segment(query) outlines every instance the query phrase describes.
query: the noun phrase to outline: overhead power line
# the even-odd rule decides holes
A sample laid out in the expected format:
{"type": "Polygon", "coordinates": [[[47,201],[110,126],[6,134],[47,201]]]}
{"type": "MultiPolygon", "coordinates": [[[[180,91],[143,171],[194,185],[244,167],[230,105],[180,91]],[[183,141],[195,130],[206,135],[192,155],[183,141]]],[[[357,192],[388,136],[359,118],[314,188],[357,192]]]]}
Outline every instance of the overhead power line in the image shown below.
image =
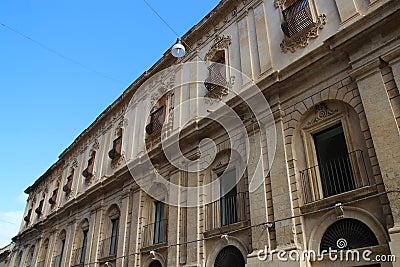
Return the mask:
{"type": "Polygon", "coordinates": [[[41,47],[43,49],[58,56],[59,57],[76,65],[86,70],[96,74],[104,78],[118,82],[123,82],[110,76],[100,72],[76,60],[67,56],[60,52],[50,47],[19,31],[13,28],[2,22],[0,22],[0,25],[6,29],[30,41],[41,47]]]}

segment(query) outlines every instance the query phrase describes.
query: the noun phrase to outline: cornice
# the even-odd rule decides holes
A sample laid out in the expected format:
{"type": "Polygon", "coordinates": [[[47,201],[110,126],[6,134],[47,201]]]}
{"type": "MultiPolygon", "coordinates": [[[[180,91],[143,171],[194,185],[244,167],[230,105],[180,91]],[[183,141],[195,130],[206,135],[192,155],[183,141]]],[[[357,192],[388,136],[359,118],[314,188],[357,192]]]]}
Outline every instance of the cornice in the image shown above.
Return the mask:
{"type": "Polygon", "coordinates": [[[381,61],[379,58],[375,58],[367,63],[355,69],[349,71],[349,75],[354,79],[358,80],[362,80],[366,78],[375,73],[380,72],[381,61]]]}

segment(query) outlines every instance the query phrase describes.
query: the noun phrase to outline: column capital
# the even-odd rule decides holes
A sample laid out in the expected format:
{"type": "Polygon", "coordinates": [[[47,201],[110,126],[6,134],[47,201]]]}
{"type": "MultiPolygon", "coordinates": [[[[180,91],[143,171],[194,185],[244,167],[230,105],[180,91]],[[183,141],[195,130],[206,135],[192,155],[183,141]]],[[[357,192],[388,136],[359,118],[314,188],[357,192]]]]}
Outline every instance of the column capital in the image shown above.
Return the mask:
{"type": "Polygon", "coordinates": [[[375,73],[380,71],[381,61],[378,57],[364,64],[354,68],[353,69],[349,71],[349,75],[354,79],[358,81],[366,78],[375,73]]]}

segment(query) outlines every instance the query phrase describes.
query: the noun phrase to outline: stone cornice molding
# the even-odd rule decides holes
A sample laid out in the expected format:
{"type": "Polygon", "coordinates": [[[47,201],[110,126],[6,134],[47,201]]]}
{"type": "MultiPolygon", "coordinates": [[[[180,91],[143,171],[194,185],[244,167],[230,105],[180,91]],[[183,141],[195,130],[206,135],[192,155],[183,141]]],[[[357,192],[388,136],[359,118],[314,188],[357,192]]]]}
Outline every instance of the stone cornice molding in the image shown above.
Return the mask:
{"type": "Polygon", "coordinates": [[[380,70],[381,62],[379,58],[376,58],[372,60],[361,66],[350,71],[349,72],[350,77],[351,77],[356,80],[362,80],[374,74],[375,73],[380,72],[380,70]]]}

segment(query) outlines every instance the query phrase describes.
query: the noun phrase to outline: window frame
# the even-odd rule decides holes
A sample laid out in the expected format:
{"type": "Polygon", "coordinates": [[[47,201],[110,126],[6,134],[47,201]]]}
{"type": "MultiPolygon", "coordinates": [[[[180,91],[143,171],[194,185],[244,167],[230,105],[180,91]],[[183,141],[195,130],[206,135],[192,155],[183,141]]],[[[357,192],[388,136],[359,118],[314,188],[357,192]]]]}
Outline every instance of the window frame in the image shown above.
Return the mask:
{"type": "MultiPolygon", "coordinates": [[[[301,130],[301,134],[304,146],[305,157],[306,161],[306,168],[310,168],[319,165],[318,159],[317,152],[314,140],[314,135],[332,127],[336,125],[341,124],[343,129],[343,132],[347,147],[348,153],[355,151],[356,145],[353,133],[350,126],[349,114],[346,107],[346,109],[338,111],[336,114],[331,115],[331,116],[311,125],[304,126],[301,130]]],[[[310,190],[311,188],[312,199],[319,199],[321,200],[325,198],[323,193],[321,176],[318,169],[316,176],[311,176],[311,180],[309,182],[310,190]]],[[[360,177],[354,176],[354,180],[355,184],[359,184],[360,177]]]]}

